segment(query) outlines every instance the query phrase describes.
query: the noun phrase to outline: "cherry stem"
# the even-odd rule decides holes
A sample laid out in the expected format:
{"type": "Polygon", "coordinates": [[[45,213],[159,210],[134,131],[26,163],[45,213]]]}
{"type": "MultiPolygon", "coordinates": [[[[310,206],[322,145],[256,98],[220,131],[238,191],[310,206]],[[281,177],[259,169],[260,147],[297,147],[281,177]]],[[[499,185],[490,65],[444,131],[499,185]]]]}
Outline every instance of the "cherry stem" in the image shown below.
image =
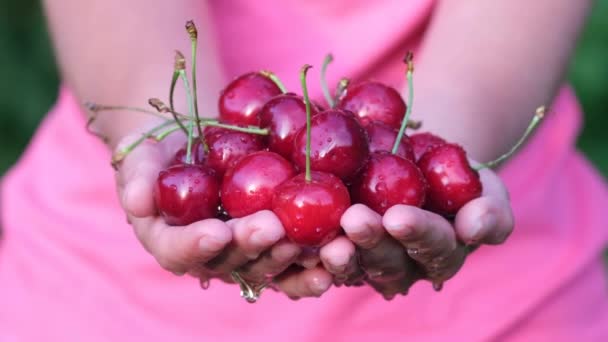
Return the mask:
{"type": "Polygon", "coordinates": [[[406,112],[402,120],[401,126],[398,134],[394,143],[392,150],[392,154],[396,154],[397,152],[404,134],[412,111],[413,103],[414,92],[413,87],[413,73],[414,69],[413,58],[413,52],[408,52],[406,56],[404,61],[407,65],[407,75],[406,75],[408,83],[408,100],[407,105],[406,112]]]}
{"type": "Polygon", "coordinates": [[[274,82],[281,91],[284,94],[288,92],[288,91],[284,84],[276,74],[270,71],[266,70],[261,70],[260,73],[274,82]]]}
{"type": "MultiPolygon", "coordinates": [[[[195,117],[198,124],[201,121],[199,116],[198,105],[197,81],[196,72],[197,49],[198,41],[197,43],[198,32],[195,25],[193,21],[188,21],[186,24],[186,29],[188,33],[191,40],[191,48],[192,70],[192,88],[194,105],[194,109],[195,117]]],[[[200,125],[196,124],[197,127],[199,138],[206,151],[207,151],[206,144],[204,140],[204,136],[200,125]]]]}
{"type": "Polygon", "coordinates": [[[310,159],[311,149],[311,105],[307,87],[306,80],[307,73],[311,66],[307,64],[302,67],[300,75],[302,90],[306,108],[306,160],[305,179],[308,183],[312,180],[311,175],[311,163],[310,159]]]}
{"type": "MultiPolygon", "coordinates": [[[[189,82],[184,69],[179,69],[179,75],[183,82],[186,94],[188,101],[188,107],[189,115],[192,116],[194,115],[194,102],[189,82]]],[[[186,159],[185,161],[187,165],[192,163],[191,157],[191,153],[193,134],[194,126],[195,122],[191,120],[188,127],[188,136],[187,147],[186,159]]],[[[197,120],[197,125],[200,130],[200,126],[197,120]]],[[[204,147],[204,141],[202,141],[204,147]]]]}
{"type": "Polygon", "coordinates": [[[144,141],[149,138],[154,137],[154,134],[163,129],[170,126],[176,123],[172,120],[168,120],[163,123],[154,127],[146,132],[142,134],[142,136],[138,139],[129,145],[125,147],[113,155],[112,160],[112,164],[115,165],[121,161],[134,149],[138,146],[144,141]]]}
{"type": "Polygon", "coordinates": [[[171,127],[161,132],[154,137],[154,139],[158,142],[162,141],[163,140],[168,136],[176,131],[180,130],[180,127],[176,125],[177,126],[171,127]]]}
{"type": "Polygon", "coordinates": [[[346,78],[342,78],[339,82],[336,88],[335,97],[336,100],[334,101],[338,102],[342,97],[343,96],[346,89],[350,83],[350,80],[346,78]]]}
{"type": "MultiPolygon", "coordinates": [[[[170,112],[173,116],[175,120],[183,131],[187,134],[187,130],[185,126],[181,123],[176,114],[174,106],[174,96],[175,88],[177,81],[179,77],[179,70],[175,69],[173,73],[170,89],[169,102],[170,108],[170,112]]],[[[177,55],[176,58],[178,58],[177,55]]]]}
{"type": "Polygon", "coordinates": [[[330,108],[334,108],[335,106],[335,101],[333,97],[331,96],[327,82],[326,74],[329,64],[333,61],[333,57],[332,54],[327,54],[325,58],[324,59],[321,71],[321,87],[325,98],[330,108]]]}
{"type": "MultiPolygon", "coordinates": [[[[89,102],[85,102],[84,105],[86,108],[93,112],[110,111],[129,111],[142,113],[150,115],[164,119],[168,119],[163,113],[158,111],[154,111],[142,108],[126,106],[110,105],[100,105],[95,103],[89,102]]],[[[187,117],[182,114],[176,113],[177,115],[183,117],[187,117]]]]}
{"type": "Polygon", "coordinates": [[[247,133],[261,135],[268,135],[269,133],[268,129],[261,128],[254,126],[243,127],[231,125],[220,123],[215,120],[211,120],[207,121],[200,122],[204,126],[209,126],[225,128],[231,130],[247,133]]]}
{"type": "Polygon", "coordinates": [[[500,163],[513,155],[521,146],[524,143],[535,128],[544,117],[546,113],[546,106],[542,106],[537,108],[536,112],[525,131],[521,138],[517,142],[508,152],[502,155],[496,159],[489,162],[477,165],[472,168],[478,171],[482,169],[494,167],[500,163]]]}

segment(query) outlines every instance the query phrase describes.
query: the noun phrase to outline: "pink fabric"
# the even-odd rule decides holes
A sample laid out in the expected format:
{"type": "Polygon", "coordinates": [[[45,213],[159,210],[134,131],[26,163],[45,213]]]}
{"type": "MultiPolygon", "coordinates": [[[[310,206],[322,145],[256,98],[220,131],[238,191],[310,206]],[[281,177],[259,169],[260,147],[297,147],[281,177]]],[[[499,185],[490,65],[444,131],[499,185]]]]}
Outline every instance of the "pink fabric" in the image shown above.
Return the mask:
{"type": "MultiPolygon", "coordinates": [[[[512,194],[517,225],[514,234],[504,246],[482,248],[472,255],[461,272],[438,294],[426,283],[416,284],[408,295],[387,303],[368,288],[333,289],[322,298],[293,302],[278,294],[266,291],[258,304],[248,305],[239,297],[237,287],[213,282],[210,289],[203,292],[191,278],[178,278],[163,271],[137,242],[117,202],[108,151],[96,139],[85,133],[83,118],[69,89],[62,89],[57,103],[43,123],[20,161],[3,180],[1,196],[4,238],[0,247],[0,341],[223,341],[328,340],[361,341],[375,339],[393,339],[419,341],[481,341],[491,339],[519,341],[608,341],[608,293],[600,255],[608,237],[608,193],[605,182],[573,147],[580,125],[581,113],[573,92],[565,86],[551,113],[528,146],[501,172],[512,194]]],[[[231,77],[253,69],[272,67],[295,90],[298,66],[321,60],[330,47],[338,60],[329,75],[333,82],[343,75],[381,78],[397,85],[403,74],[397,56],[406,47],[415,47],[432,10],[432,0],[390,1],[266,1],[216,1],[212,3],[225,67],[231,77]]]]}

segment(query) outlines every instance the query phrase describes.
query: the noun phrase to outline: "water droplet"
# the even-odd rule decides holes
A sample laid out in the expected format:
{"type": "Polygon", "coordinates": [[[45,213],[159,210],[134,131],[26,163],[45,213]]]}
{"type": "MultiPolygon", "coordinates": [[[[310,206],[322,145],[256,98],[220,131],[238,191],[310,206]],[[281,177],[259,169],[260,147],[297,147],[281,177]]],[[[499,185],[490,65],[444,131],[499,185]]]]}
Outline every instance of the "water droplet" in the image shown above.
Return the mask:
{"type": "Polygon", "coordinates": [[[419,254],[419,249],[417,248],[408,248],[407,250],[408,254],[412,255],[416,255],[419,254]]]}
{"type": "Polygon", "coordinates": [[[295,227],[294,226],[293,231],[294,233],[298,233],[299,232],[299,228],[295,227]]]}
{"type": "Polygon", "coordinates": [[[328,143],[331,143],[332,142],[332,138],[330,137],[328,137],[327,140],[328,143]]]}
{"type": "Polygon", "coordinates": [[[188,190],[189,193],[192,193],[193,191],[193,187],[189,187],[188,190]]]}
{"type": "Polygon", "coordinates": [[[177,191],[177,186],[176,185],[172,185],[170,186],[171,190],[176,191],[177,191]]]}
{"type": "Polygon", "coordinates": [[[203,290],[207,290],[210,286],[210,282],[209,279],[204,279],[206,280],[201,280],[200,285],[203,290]]]}
{"type": "Polygon", "coordinates": [[[378,192],[383,192],[387,191],[387,187],[385,183],[384,182],[380,182],[376,184],[375,189],[378,192]]]}
{"type": "Polygon", "coordinates": [[[235,98],[235,93],[231,91],[227,93],[226,92],[226,97],[227,99],[231,99],[235,98]]]}
{"type": "Polygon", "coordinates": [[[193,182],[196,184],[200,184],[200,180],[198,179],[197,179],[193,182]]]}
{"type": "Polygon", "coordinates": [[[315,228],[315,232],[318,234],[319,234],[323,231],[322,230],[320,227],[316,227],[318,228],[315,228]]]}

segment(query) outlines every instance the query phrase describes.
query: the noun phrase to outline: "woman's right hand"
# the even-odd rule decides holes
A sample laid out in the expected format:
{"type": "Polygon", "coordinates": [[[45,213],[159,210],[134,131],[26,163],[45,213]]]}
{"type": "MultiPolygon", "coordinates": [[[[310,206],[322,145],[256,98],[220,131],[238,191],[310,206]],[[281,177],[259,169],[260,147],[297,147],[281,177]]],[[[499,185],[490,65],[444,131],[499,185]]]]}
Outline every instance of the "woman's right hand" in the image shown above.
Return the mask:
{"type": "MultiPolygon", "coordinates": [[[[121,162],[116,173],[117,190],[122,205],[138,239],[148,253],[154,257],[161,267],[177,275],[189,274],[199,279],[202,285],[212,278],[218,278],[227,282],[232,282],[231,273],[236,270],[247,281],[254,284],[261,284],[269,281],[290,267],[301,253],[301,248],[285,239],[285,232],[278,218],[270,211],[261,211],[246,217],[231,220],[226,222],[216,219],[207,219],[184,226],[168,226],[158,214],[154,201],[154,186],[160,171],[169,164],[175,153],[186,141],[182,134],[176,133],[159,143],[148,141],[138,146],[121,162]]],[[[321,267],[281,274],[274,286],[291,298],[318,297],[328,289],[333,281],[331,275],[321,267]]],[[[123,138],[117,149],[125,146],[141,136],[137,134],[123,138]]]]}

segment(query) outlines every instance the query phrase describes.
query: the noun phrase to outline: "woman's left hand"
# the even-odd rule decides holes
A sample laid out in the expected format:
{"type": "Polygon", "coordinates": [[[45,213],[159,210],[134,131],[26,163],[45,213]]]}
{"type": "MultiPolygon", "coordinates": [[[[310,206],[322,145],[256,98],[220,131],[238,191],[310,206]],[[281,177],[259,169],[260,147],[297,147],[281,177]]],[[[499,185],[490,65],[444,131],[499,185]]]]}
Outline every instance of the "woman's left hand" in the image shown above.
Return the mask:
{"type": "Polygon", "coordinates": [[[408,290],[416,281],[424,279],[431,281],[436,289],[440,289],[443,283],[455,275],[462,266],[467,255],[472,249],[482,244],[494,245],[503,243],[512,232],[514,221],[507,190],[498,176],[491,170],[485,169],[480,171],[483,190],[482,196],[466,204],[457,214],[453,223],[434,213],[410,206],[397,205],[389,209],[383,217],[362,204],[353,205],[344,214],[341,221],[346,236],[339,237],[323,247],[320,252],[321,261],[326,269],[333,274],[337,285],[352,285],[361,284],[364,280],[387,299],[391,299],[398,294],[406,294],[408,290]]]}

